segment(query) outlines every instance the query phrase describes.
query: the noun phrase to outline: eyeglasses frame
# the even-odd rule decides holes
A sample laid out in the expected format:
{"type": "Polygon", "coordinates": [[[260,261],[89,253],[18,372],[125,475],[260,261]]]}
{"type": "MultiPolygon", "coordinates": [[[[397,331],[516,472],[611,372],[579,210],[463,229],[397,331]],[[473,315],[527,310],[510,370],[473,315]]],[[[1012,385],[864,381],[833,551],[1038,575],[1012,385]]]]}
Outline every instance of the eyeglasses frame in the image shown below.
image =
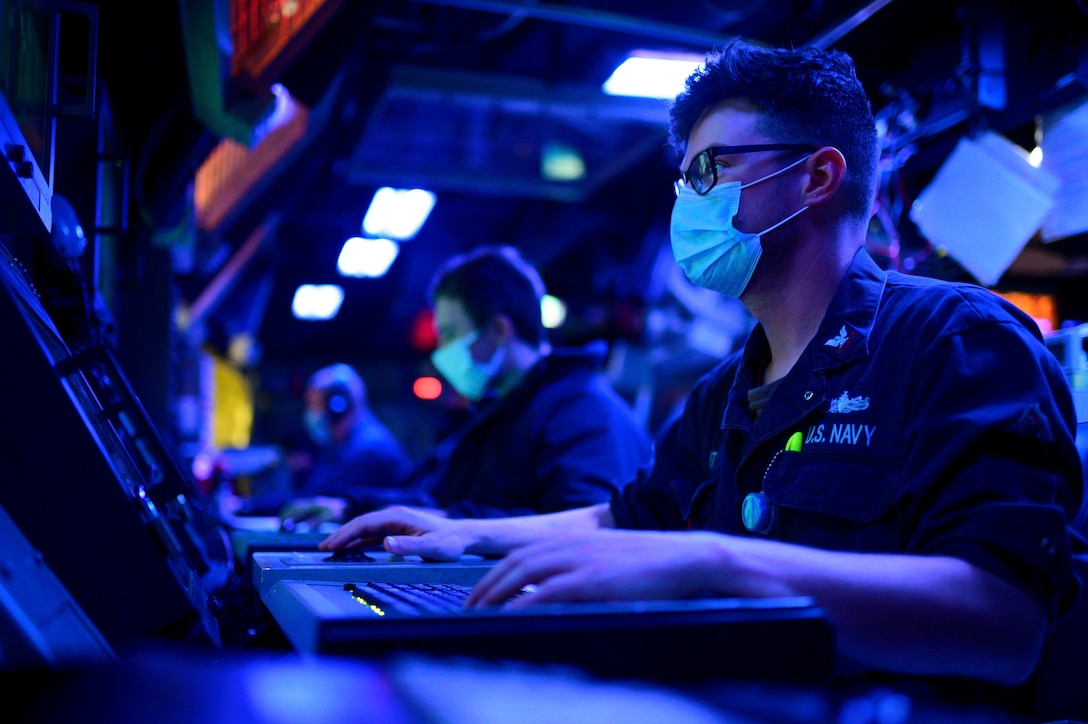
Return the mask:
{"type": "Polygon", "coordinates": [[[818,150],[816,146],[809,144],[785,143],[775,144],[753,144],[730,146],[711,146],[696,154],[687,170],[682,172],[681,179],[699,195],[704,196],[712,190],[718,182],[717,164],[713,163],[713,159],[719,156],[733,155],[769,151],[804,151],[813,152],[818,150]],[[711,161],[710,165],[713,181],[701,192],[693,181],[691,171],[698,159],[706,154],[711,161]]]}

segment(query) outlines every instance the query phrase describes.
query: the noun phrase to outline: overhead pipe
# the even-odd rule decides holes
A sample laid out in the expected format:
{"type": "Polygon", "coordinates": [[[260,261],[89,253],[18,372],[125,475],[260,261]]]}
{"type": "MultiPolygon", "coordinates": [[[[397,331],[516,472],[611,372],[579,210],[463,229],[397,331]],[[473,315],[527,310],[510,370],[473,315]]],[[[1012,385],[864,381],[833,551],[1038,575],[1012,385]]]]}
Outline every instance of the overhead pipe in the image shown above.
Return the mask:
{"type": "MultiPolygon", "coordinates": [[[[706,47],[718,45],[728,40],[728,35],[636,17],[586,8],[561,6],[518,0],[411,0],[416,2],[513,16],[517,15],[581,26],[630,34],[706,47]]],[[[740,12],[728,22],[736,22],[745,18],[740,12]]]]}
{"type": "Polygon", "coordinates": [[[875,0],[866,6],[860,9],[843,22],[833,27],[811,40],[807,45],[813,47],[826,50],[844,36],[859,26],[880,10],[892,2],[892,0],[875,0]]]}

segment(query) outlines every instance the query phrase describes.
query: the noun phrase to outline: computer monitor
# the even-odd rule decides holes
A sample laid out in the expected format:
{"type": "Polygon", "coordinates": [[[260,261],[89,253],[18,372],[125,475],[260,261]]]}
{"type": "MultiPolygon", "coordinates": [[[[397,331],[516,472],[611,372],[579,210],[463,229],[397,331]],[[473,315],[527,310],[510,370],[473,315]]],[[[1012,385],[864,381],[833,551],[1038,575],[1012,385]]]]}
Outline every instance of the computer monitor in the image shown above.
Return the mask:
{"type": "Polygon", "coordinates": [[[226,533],[201,506],[200,496],[170,455],[108,347],[70,350],[38,300],[32,284],[5,246],[0,245],[0,383],[4,389],[4,413],[0,418],[0,458],[5,462],[0,484],[0,504],[112,646],[122,657],[161,640],[198,640],[220,646],[236,643],[254,631],[244,606],[236,606],[232,554],[226,533]]]}

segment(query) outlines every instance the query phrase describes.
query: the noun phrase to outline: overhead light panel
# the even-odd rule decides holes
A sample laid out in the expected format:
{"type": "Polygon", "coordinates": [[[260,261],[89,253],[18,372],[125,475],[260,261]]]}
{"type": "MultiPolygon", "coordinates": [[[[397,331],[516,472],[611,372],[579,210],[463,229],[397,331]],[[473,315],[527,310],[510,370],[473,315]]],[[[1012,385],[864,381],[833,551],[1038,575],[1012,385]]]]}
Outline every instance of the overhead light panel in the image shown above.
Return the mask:
{"type": "Polygon", "coordinates": [[[337,269],[341,275],[352,277],[380,278],[384,276],[399,254],[399,244],[395,241],[384,238],[370,238],[354,237],[347,240],[342,248],[337,261],[337,269]]]}
{"type": "Polygon", "coordinates": [[[393,240],[404,241],[414,238],[426,221],[436,202],[435,193],[420,189],[395,189],[384,186],[376,192],[363,220],[362,229],[365,235],[372,237],[380,237],[393,240]]]}
{"type": "Polygon", "coordinates": [[[705,57],[697,54],[636,50],[620,64],[602,86],[603,92],[609,95],[665,99],[673,99],[684,89],[686,80],[691,73],[705,63],[705,57]]]}
{"type": "Polygon", "coordinates": [[[303,284],[296,289],[292,303],[292,312],[295,318],[302,320],[320,321],[329,320],[336,316],[341,306],[344,296],[343,290],[339,285],[324,284],[320,285],[310,284],[303,284]]]}

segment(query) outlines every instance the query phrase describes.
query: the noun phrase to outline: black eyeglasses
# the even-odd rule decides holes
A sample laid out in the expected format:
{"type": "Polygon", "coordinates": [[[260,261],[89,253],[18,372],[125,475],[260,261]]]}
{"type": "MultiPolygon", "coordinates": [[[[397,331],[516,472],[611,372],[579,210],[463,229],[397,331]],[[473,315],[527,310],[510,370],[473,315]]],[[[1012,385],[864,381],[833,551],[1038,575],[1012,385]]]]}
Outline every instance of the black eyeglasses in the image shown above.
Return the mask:
{"type": "Polygon", "coordinates": [[[702,151],[695,156],[687,171],[682,173],[682,178],[698,195],[705,195],[716,185],[718,178],[716,158],[720,156],[768,151],[801,151],[814,152],[818,148],[809,144],[785,144],[765,144],[722,146],[712,146],[702,151]]]}

